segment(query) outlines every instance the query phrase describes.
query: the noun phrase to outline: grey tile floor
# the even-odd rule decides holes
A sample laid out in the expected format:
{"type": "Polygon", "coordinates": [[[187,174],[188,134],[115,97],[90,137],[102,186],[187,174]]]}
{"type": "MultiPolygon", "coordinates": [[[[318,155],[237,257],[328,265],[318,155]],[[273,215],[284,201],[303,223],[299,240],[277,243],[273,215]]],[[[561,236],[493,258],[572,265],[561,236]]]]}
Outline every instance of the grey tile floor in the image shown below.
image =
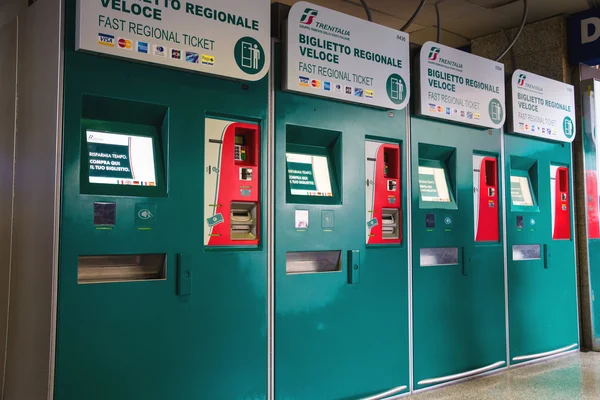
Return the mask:
{"type": "Polygon", "coordinates": [[[499,400],[503,399],[510,400],[560,400],[564,399],[571,400],[600,400],[600,353],[590,353],[573,354],[537,364],[512,369],[500,373],[471,380],[455,385],[427,391],[406,398],[412,400],[499,400]]]}

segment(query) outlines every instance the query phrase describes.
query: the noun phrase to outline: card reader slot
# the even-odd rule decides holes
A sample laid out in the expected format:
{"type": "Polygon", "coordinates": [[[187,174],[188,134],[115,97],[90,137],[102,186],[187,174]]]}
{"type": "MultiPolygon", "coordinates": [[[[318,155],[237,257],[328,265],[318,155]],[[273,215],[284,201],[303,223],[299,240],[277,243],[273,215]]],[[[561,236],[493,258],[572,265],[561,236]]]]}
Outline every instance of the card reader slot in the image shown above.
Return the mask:
{"type": "Polygon", "coordinates": [[[231,221],[234,222],[248,222],[252,221],[252,212],[246,209],[232,209],[231,212],[231,221]]]}

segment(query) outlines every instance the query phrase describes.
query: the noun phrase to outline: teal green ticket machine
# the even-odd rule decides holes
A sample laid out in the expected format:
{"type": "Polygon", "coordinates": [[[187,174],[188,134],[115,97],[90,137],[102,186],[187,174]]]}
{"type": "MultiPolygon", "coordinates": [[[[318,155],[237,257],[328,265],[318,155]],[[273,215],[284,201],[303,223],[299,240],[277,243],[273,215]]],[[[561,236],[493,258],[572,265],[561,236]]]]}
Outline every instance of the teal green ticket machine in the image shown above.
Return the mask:
{"type": "Polygon", "coordinates": [[[269,2],[265,0],[188,2],[185,8],[173,2],[112,3],[68,0],[66,6],[62,199],[61,205],[56,368],[54,400],[266,399],[267,395],[267,251],[262,208],[267,189],[262,179],[266,147],[270,37],[269,2]]]}
{"type": "Polygon", "coordinates": [[[406,239],[406,107],[409,97],[409,42],[406,34],[305,2],[298,2],[290,9],[284,48],[276,46],[275,71],[275,235],[275,399],[314,400],[381,398],[407,393],[409,389],[408,271],[406,239]],[[322,30],[323,25],[332,27],[332,32],[322,30]],[[288,69],[279,68],[285,58],[288,69]]]}
{"type": "Polygon", "coordinates": [[[517,69],[511,79],[512,106],[505,143],[506,215],[510,342],[510,362],[514,364],[530,361],[576,349],[579,345],[573,211],[571,142],[575,139],[575,102],[573,86],[517,69]]]}
{"type": "Polygon", "coordinates": [[[415,97],[416,117],[411,119],[411,134],[413,293],[414,386],[416,390],[487,372],[506,366],[505,282],[501,220],[502,198],[499,172],[501,148],[501,128],[505,118],[504,65],[428,41],[421,49],[418,64],[418,93],[415,97]]]}

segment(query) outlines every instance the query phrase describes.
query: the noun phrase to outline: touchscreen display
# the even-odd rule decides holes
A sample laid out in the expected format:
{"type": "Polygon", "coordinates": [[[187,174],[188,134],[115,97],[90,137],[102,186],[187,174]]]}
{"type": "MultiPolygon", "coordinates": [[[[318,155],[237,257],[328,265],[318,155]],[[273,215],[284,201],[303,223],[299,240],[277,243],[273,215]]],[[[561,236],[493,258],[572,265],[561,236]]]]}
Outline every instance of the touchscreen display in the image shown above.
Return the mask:
{"type": "Polygon", "coordinates": [[[428,202],[439,202],[446,203],[451,202],[447,180],[446,174],[444,169],[439,167],[429,167],[419,166],[419,183],[421,200],[428,202]]]}
{"type": "Polygon", "coordinates": [[[86,134],[88,157],[89,182],[99,184],[127,185],[138,186],[156,186],[156,176],[153,143],[152,137],[134,136],[125,134],[101,132],[88,130],[86,134]]]}
{"type": "Polygon", "coordinates": [[[324,156],[309,155],[305,154],[287,153],[286,155],[288,176],[291,194],[302,196],[333,196],[329,168],[328,158],[324,156]]]}
{"type": "Polygon", "coordinates": [[[512,204],[516,206],[534,206],[533,199],[530,188],[530,183],[528,178],[523,176],[511,176],[510,180],[511,188],[511,194],[512,204]]]}

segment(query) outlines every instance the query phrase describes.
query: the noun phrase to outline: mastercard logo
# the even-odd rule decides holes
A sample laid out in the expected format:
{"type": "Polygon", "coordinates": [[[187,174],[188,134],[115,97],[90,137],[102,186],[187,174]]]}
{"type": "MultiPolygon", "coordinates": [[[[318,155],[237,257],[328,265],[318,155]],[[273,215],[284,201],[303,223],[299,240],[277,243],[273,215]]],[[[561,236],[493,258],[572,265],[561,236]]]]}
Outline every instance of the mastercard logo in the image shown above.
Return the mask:
{"type": "Polygon", "coordinates": [[[314,88],[320,88],[321,86],[321,82],[318,80],[314,80],[314,78],[311,82],[311,86],[314,88]]]}
{"type": "Polygon", "coordinates": [[[132,41],[127,39],[121,38],[119,38],[117,43],[118,43],[119,48],[125,49],[128,50],[132,50],[133,46],[133,45],[132,41]]]}

